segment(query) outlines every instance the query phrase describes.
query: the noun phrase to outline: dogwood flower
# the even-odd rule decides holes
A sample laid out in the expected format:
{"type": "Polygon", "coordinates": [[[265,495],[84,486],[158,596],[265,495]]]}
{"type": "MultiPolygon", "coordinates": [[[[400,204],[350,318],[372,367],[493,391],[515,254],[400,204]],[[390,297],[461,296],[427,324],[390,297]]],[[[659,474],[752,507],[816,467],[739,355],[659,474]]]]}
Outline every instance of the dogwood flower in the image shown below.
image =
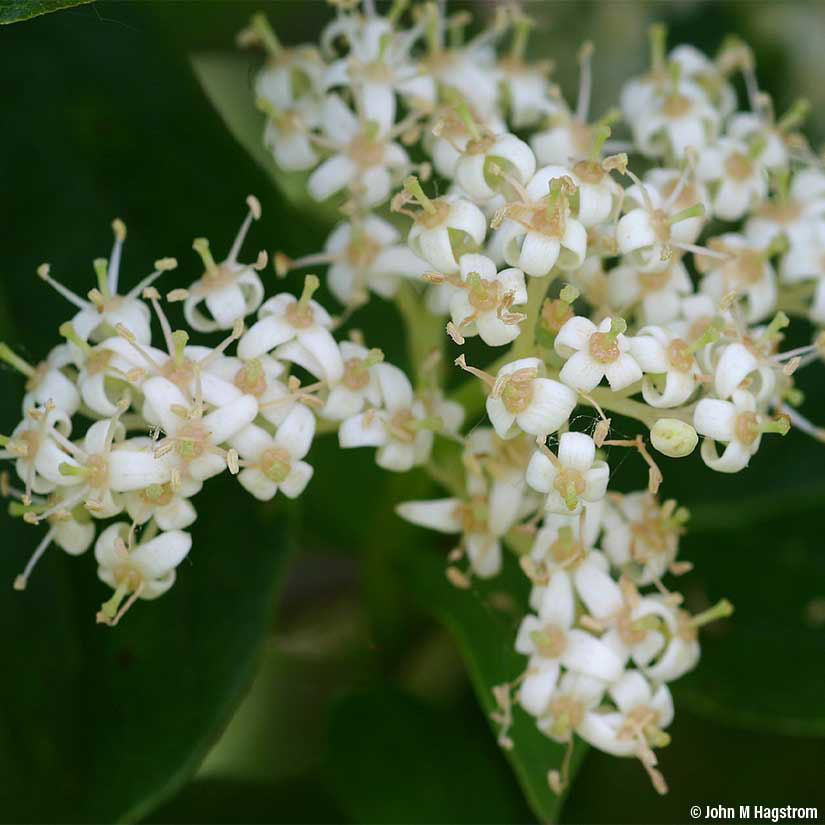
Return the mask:
{"type": "Polygon", "coordinates": [[[715,257],[711,258],[698,255],[694,258],[697,268],[704,274],[699,288],[719,303],[728,293],[735,292],[743,295],[746,309],[746,319],[750,324],[763,319],[775,309],[777,298],[776,274],[769,260],[782,244],[757,246],[749,242],[747,238],[737,233],[727,233],[709,240],[708,247],[717,254],[727,256],[727,259],[715,257]]]}
{"type": "Polygon", "coordinates": [[[433,429],[439,429],[443,423],[439,417],[430,415],[423,401],[415,399],[409,379],[398,367],[380,362],[374,368],[381,392],[383,406],[379,409],[371,409],[348,418],[341,423],[338,433],[340,447],[345,448],[371,446],[377,447],[376,462],[380,467],[397,472],[404,472],[428,460],[433,442],[433,429]]]}
{"type": "Polygon", "coordinates": [[[313,468],[303,460],[310,448],[315,432],[315,418],[311,411],[302,405],[296,405],[283,420],[272,437],[263,427],[250,423],[231,437],[230,442],[240,457],[238,480],[242,486],[259,500],[270,500],[279,490],[289,498],[294,498],[302,493],[312,476],[313,468]]]}
{"type": "Polygon", "coordinates": [[[80,396],[74,382],[63,371],[73,360],[66,346],[61,344],[53,349],[45,361],[33,366],[11,350],[7,344],[0,342],[0,359],[14,368],[26,378],[25,393],[22,405],[24,416],[31,408],[44,406],[48,403],[61,410],[71,417],[77,412],[80,404],[80,396]]]}
{"type": "Polygon", "coordinates": [[[686,402],[695,391],[700,371],[693,354],[694,348],[683,339],[659,326],[649,326],[641,328],[638,334],[631,339],[630,351],[645,375],[642,386],[642,394],[646,403],[655,408],[669,408],[676,407],[686,402]]]}
{"type": "Polygon", "coordinates": [[[299,300],[287,293],[282,293],[267,300],[261,307],[258,314],[259,319],[243,336],[238,343],[238,356],[245,360],[257,358],[278,346],[294,339],[313,355],[323,369],[325,378],[332,382],[339,381],[343,373],[343,361],[334,339],[329,330],[332,320],[326,310],[311,297],[320,284],[316,276],[311,275],[306,278],[303,292],[299,300]]]}
{"type": "Polygon", "coordinates": [[[625,575],[629,575],[637,585],[647,585],[663,577],[671,564],[675,561],[678,550],[679,537],[683,531],[687,513],[683,508],[677,509],[676,502],[672,499],[660,504],[648,490],[608,497],[604,518],[604,534],[602,546],[611,563],[625,575]]]}
{"type": "Polygon", "coordinates": [[[706,465],[719,472],[734,473],[746,467],[758,449],[764,432],[786,433],[790,427],[786,418],[770,419],[757,412],[755,398],[747,390],[735,389],[732,393],[730,401],[705,397],[698,402],[694,411],[693,424],[698,433],[706,437],[701,446],[701,455],[706,465]],[[717,454],[716,441],[724,444],[725,448],[721,456],[717,454]]]}
{"type": "Polygon", "coordinates": [[[598,327],[590,320],[581,316],[573,316],[561,327],[554,341],[555,351],[566,360],[559,374],[560,379],[571,387],[586,392],[595,388],[605,376],[615,392],[631,385],[642,377],[642,370],[631,354],[631,342],[624,334],[626,323],[620,318],[605,318],[598,327]]]}
{"type": "Polygon", "coordinates": [[[645,677],[637,671],[628,671],[607,690],[617,709],[599,708],[587,712],[576,731],[585,741],[606,752],[616,756],[637,756],[647,770],[656,789],[661,793],[666,793],[667,787],[662,776],[655,768],[656,760],[652,748],[669,744],[670,738],[664,731],[672,721],[674,713],[672,697],[666,685],[660,685],[654,689],[645,677]]]}
{"type": "Polygon", "coordinates": [[[256,264],[250,266],[238,263],[237,257],[252,221],[260,219],[261,209],[258,200],[253,196],[248,196],[247,201],[249,212],[241,227],[225,260],[219,265],[214,261],[206,238],[196,238],[192,247],[201,256],[206,272],[188,288],[183,304],[184,314],[188,324],[198,332],[210,332],[220,329],[231,329],[237,321],[258,310],[263,299],[264,289],[256,270],[262,269],[267,263],[266,253],[261,253],[256,264]],[[208,316],[199,308],[202,303],[208,310],[208,316]]]}
{"type": "Polygon", "coordinates": [[[463,254],[477,251],[484,241],[487,226],[486,217],[474,203],[454,195],[449,195],[432,200],[426,196],[415,178],[406,178],[405,189],[417,199],[422,208],[419,212],[412,215],[415,221],[409,232],[408,242],[415,255],[429,262],[432,267],[444,275],[455,275],[460,269],[459,260],[463,254]]]}
{"type": "Polygon", "coordinates": [[[380,133],[380,124],[376,121],[361,121],[337,94],[328,94],[323,104],[321,126],[326,144],[334,154],[319,165],[307,180],[307,190],[314,200],[323,201],[346,189],[367,208],[384,202],[390,195],[394,176],[405,170],[409,163],[408,155],[401,146],[380,133]]]}
{"type": "Polygon", "coordinates": [[[556,266],[563,270],[575,270],[584,262],[588,236],[581,222],[572,216],[570,201],[576,191],[574,182],[564,169],[557,167],[545,167],[534,175],[525,190],[526,202],[514,204],[505,208],[506,217],[501,229],[504,258],[510,265],[522,269],[526,274],[537,277],[545,276],[556,266]]]}
{"type": "Polygon", "coordinates": [[[768,178],[766,169],[762,164],[757,154],[745,144],[734,139],[722,137],[713,145],[703,150],[698,160],[696,169],[697,175],[710,189],[713,214],[724,220],[733,221],[741,219],[751,207],[766,197],[768,192],[768,178]]]}
{"type": "Polygon", "coordinates": [[[157,598],[171,588],[176,578],[175,569],[188,554],[191,547],[191,536],[183,531],[175,530],[166,532],[139,544],[133,549],[125,542],[130,535],[129,525],[122,521],[109,526],[100,534],[95,545],[95,557],[98,563],[98,577],[115,590],[111,598],[103,604],[97,615],[97,621],[111,626],[116,625],[138,598],[149,600],[157,598]]]}
{"type": "Polygon", "coordinates": [[[518,322],[522,316],[509,310],[527,303],[527,293],[523,272],[516,268],[509,268],[497,273],[495,263],[485,256],[476,254],[464,254],[460,261],[460,281],[453,282],[462,288],[454,290],[450,302],[450,310],[455,330],[463,337],[479,336],[488,346],[500,346],[514,341],[520,333],[518,322]]]}
{"type": "Polygon", "coordinates": [[[558,456],[549,451],[535,451],[526,470],[527,484],[538,492],[547,494],[545,509],[552,512],[576,514],[582,510],[582,500],[595,503],[604,497],[609,477],[609,468],[605,461],[595,459],[596,446],[592,438],[584,433],[567,432],[560,434],[558,456]]]}

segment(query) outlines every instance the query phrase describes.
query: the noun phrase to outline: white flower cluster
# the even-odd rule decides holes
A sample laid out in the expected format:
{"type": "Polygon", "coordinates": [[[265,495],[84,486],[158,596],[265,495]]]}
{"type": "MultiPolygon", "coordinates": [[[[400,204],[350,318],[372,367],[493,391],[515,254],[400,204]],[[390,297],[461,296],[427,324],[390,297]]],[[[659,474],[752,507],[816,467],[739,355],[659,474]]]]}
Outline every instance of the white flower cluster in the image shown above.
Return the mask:
{"type": "MultiPolygon", "coordinates": [[[[52,280],[45,264],[38,272],[79,309],[61,331],[66,340],[40,366],[30,366],[4,346],[0,355],[27,376],[22,422],[1,444],[26,489],[8,488],[27,522],[48,522],[48,531],[16,585],[21,588],[50,541],[77,555],[95,542],[95,520],[119,518],[99,533],[95,545],[100,577],[116,591],[97,616],[114,625],[137,597],[154,599],[170,587],[191,542],[186,530],[197,517],[191,500],[205,480],[228,468],[257,499],[300,495],[313,474],[305,458],[317,431],[337,431],[341,448],[374,446],[378,466],[399,473],[421,465],[448,488],[449,498],[399,504],[403,519],[461,538],[449,557],[448,576],[459,588],[500,573],[506,548],[514,551],[534,588],[514,646],[529,659],[522,678],[494,689],[504,729],[511,719],[513,695],[549,737],[570,744],[575,734],[608,753],[639,758],[659,791],[666,790],[653,750],[666,744],[673,708],[668,685],[699,661],[698,627],[732,611],[727,600],[693,617],[661,579],[691,566],[675,559],[687,512],[656,496],[662,476],[644,437],[612,439],[609,412],[641,421],[655,449],[672,458],[688,456],[702,435],[701,458],[711,469],[732,474],[747,466],[765,433],[786,433],[791,423],[822,440],[822,431],[801,415],[794,371],[823,357],[822,332],[807,346],[780,350],[791,313],[825,325],[825,174],[796,129],[805,113],[802,103],[775,120],[768,96],[758,90],[749,49],[732,40],[714,60],[685,45],[667,54],[663,27],[651,28],[651,70],[625,84],[619,108],[589,120],[592,45],[581,48],[578,102],[569,106],[549,79],[549,64],[524,60],[532,21],[516,6],[498,6],[489,27],[465,40],[466,15],[447,16],[441,4],[395,2],[384,16],[367,0],[341,3],[317,46],[285,47],[259,14],[239,39],[264,48],[268,59],[254,81],[257,103],[267,116],[264,141],[283,170],[305,171],[308,197],[319,202],[335,198],[343,217],[319,252],[295,259],[275,253],[276,273],[326,266],[325,285],[344,308],[336,319],[313,298],[321,281],[307,274],[300,297],[284,292],[264,301],[264,252],[253,266],[237,262],[246,231],[261,212],[256,199],[226,260],[217,265],[204,238],[194,242],[206,272],[188,288],[170,291],[193,331],[230,333],[218,347],[193,346],[185,330],[172,330],[151,281],[177,264],[169,258],[126,295],[116,291],[125,228],[117,220],[111,259],[94,261],[99,283],[86,301],[52,280]],[[416,365],[417,385],[357,336],[333,336],[370,294],[399,301],[412,340],[438,316],[447,328],[435,351],[475,336],[504,354],[482,370],[459,355],[455,363],[473,376],[451,399],[441,381],[436,356],[416,365]],[[635,450],[649,468],[649,490],[624,494],[610,490],[604,447],[635,450]],[[436,435],[461,444],[461,460],[445,466],[433,451],[436,435]],[[481,390],[490,426],[462,429],[481,390]],[[743,74],[751,111],[739,112],[731,75],[743,74]],[[149,304],[163,333],[163,347],[152,346],[149,304]],[[75,415],[89,423],[80,440],[70,438],[75,415]],[[611,142],[611,127],[626,123],[627,142],[611,142]],[[595,409],[597,418],[573,418],[578,404],[595,409]],[[581,421],[597,422],[587,433],[573,428],[581,421]]],[[[564,767],[550,776],[556,790],[566,782],[564,767]]]]}

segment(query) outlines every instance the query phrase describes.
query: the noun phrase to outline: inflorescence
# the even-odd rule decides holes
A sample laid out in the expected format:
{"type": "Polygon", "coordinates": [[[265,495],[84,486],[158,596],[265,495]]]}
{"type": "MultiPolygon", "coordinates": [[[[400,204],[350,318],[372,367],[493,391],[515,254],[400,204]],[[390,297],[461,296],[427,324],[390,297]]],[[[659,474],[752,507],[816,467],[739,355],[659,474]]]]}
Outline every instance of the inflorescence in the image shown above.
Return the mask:
{"type": "MultiPolygon", "coordinates": [[[[373,447],[378,466],[397,473],[422,466],[447,488],[448,498],[400,503],[397,514],[412,523],[459,537],[446,566],[449,579],[460,589],[499,574],[505,549],[514,552],[533,589],[514,644],[528,665],[512,683],[493,687],[503,747],[516,701],[548,736],[571,747],[574,734],[610,754],[638,757],[660,793],[667,790],[654,751],[668,743],[673,707],[668,684],[698,664],[700,626],[733,612],[726,599],[696,616],[682,608],[683,597],[662,581],[691,569],[676,556],[689,513],[657,493],[663,478],[654,456],[687,457],[702,439],[700,457],[710,469],[733,474],[748,466],[764,435],[784,435],[792,425],[823,441],[823,431],[802,416],[795,372],[823,358],[825,314],[825,173],[797,129],[807,112],[803,101],[779,118],[757,83],[751,51],[730,39],[713,60],[686,44],[667,52],[664,27],[650,28],[651,68],[624,85],[619,107],[590,119],[592,44],[581,47],[579,99],[570,106],[549,79],[551,64],[524,59],[532,22],[517,6],[498,6],[489,27],[467,40],[467,15],[448,15],[441,4],[396,1],[384,16],[368,1],[342,3],[316,45],[284,46],[260,14],[238,38],[267,52],[255,82],[256,102],[267,118],[263,140],[281,169],[307,172],[306,191],[315,202],[337,197],[343,217],[320,251],[294,260],[281,251],[272,256],[276,273],[325,267],[325,285],[344,308],[336,318],[313,298],[321,280],[309,273],[299,297],[283,292],[264,300],[265,252],[252,265],[238,262],[246,233],[262,211],[255,197],[227,258],[217,264],[204,237],[192,243],[205,271],[194,283],[162,295],[153,283],[178,265],[168,257],[130,291],[118,291],[125,226],[116,219],[111,258],[94,260],[96,285],[82,298],[54,280],[46,263],[37,272],[78,310],[59,330],[65,341],[35,366],[0,344],[0,357],[26,378],[22,421],[0,444],[20,480],[16,486],[3,474],[3,494],[12,497],[11,514],[47,529],[14,586],[24,590],[35,565],[51,543],[76,556],[93,546],[100,579],[113,589],[96,620],[114,626],[137,599],[155,599],[168,590],[190,549],[195,497],[206,480],[227,470],[258,500],[301,495],[314,471],[305,460],[317,431],[337,433],[341,448],[373,447]],[[409,336],[433,317],[444,319],[442,345],[476,336],[503,355],[483,368],[454,359],[471,377],[451,398],[434,354],[415,365],[416,382],[353,331],[345,339],[340,328],[372,295],[403,301],[409,336]],[[611,489],[605,446],[633,450],[649,469],[648,489],[624,494],[611,489]],[[190,331],[226,334],[215,347],[192,344],[187,329],[172,329],[163,302],[180,302],[190,331]],[[806,318],[818,329],[809,346],[781,349],[790,315],[806,318]],[[635,418],[650,438],[612,438],[610,413],[635,418]],[[450,467],[439,466],[432,451],[437,436],[461,445],[450,467]],[[476,412],[468,388],[483,398],[490,426],[463,427],[476,412]],[[577,406],[595,410],[588,433],[573,428],[577,406]],[[733,78],[743,76],[749,110],[738,111],[733,78]],[[611,131],[624,122],[627,141],[615,142],[611,131]],[[152,315],[163,336],[153,344],[152,315]]],[[[547,776],[556,791],[566,783],[567,759],[547,776]]]]}

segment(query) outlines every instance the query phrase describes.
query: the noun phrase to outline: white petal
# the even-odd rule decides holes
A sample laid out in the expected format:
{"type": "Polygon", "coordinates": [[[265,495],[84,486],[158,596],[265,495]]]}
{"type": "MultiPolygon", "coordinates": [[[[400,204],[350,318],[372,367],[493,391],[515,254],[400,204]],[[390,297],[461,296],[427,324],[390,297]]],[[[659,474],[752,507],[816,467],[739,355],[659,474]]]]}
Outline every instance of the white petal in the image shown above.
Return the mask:
{"type": "Polygon", "coordinates": [[[583,473],[592,466],[595,459],[595,443],[591,437],[583,433],[577,432],[566,432],[560,436],[558,452],[558,458],[563,466],[583,473]]]}
{"type": "Polygon", "coordinates": [[[414,524],[444,533],[459,533],[462,529],[462,524],[459,514],[461,500],[456,498],[441,499],[424,501],[408,501],[397,505],[396,512],[400,517],[414,524]]]}

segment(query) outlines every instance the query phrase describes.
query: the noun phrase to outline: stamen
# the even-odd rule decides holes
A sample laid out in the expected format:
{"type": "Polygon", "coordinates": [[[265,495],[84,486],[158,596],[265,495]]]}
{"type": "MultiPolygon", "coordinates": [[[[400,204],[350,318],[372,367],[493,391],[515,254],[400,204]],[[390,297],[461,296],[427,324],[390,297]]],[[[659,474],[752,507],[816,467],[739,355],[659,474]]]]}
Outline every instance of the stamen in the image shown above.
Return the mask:
{"type": "Polygon", "coordinates": [[[126,326],[121,323],[116,323],[115,329],[119,336],[127,340],[133,348],[149,365],[153,372],[158,372],[161,368],[143,348],[137,341],[136,336],[126,326]]]}
{"type": "Polygon", "coordinates": [[[467,365],[466,362],[465,356],[463,353],[455,359],[454,364],[483,381],[486,385],[492,389],[496,383],[496,378],[489,373],[477,368],[467,365]]]}
{"type": "Polygon", "coordinates": [[[170,357],[176,353],[176,341],[171,329],[171,326],[159,302],[160,296],[159,292],[153,287],[148,287],[142,293],[144,298],[150,300],[160,323],[170,357]]]}
{"type": "Polygon", "coordinates": [[[246,202],[249,207],[249,212],[242,224],[227,257],[228,262],[235,262],[252,221],[260,219],[261,213],[260,201],[252,195],[249,195],[246,202]]]}
{"type": "Polygon", "coordinates": [[[56,528],[52,527],[46,534],[33,553],[25,567],[23,572],[15,578],[13,586],[15,590],[22,591],[26,589],[28,580],[33,570],[44,553],[51,543],[56,528]]]}
{"type": "Polygon", "coordinates": [[[126,227],[124,223],[121,219],[117,218],[112,221],[111,225],[114,235],[114,241],[109,263],[109,284],[112,295],[116,295],[118,291],[119,271],[123,245],[126,237],[126,227]]]}
{"type": "Polygon", "coordinates": [[[61,284],[53,279],[50,275],[50,264],[44,263],[37,268],[37,275],[59,293],[63,297],[71,303],[81,309],[90,309],[89,303],[61,284]]]}
{"type": "Polygon", "coordinates": [[[135,286],[124,296],[127,299],[132,299],[143,293],[145,289],[151,285],[163,272],[174,270],[178,264],[177,259],[170,257],[158,259],[154,264],[154,271],[135,286]]]}

